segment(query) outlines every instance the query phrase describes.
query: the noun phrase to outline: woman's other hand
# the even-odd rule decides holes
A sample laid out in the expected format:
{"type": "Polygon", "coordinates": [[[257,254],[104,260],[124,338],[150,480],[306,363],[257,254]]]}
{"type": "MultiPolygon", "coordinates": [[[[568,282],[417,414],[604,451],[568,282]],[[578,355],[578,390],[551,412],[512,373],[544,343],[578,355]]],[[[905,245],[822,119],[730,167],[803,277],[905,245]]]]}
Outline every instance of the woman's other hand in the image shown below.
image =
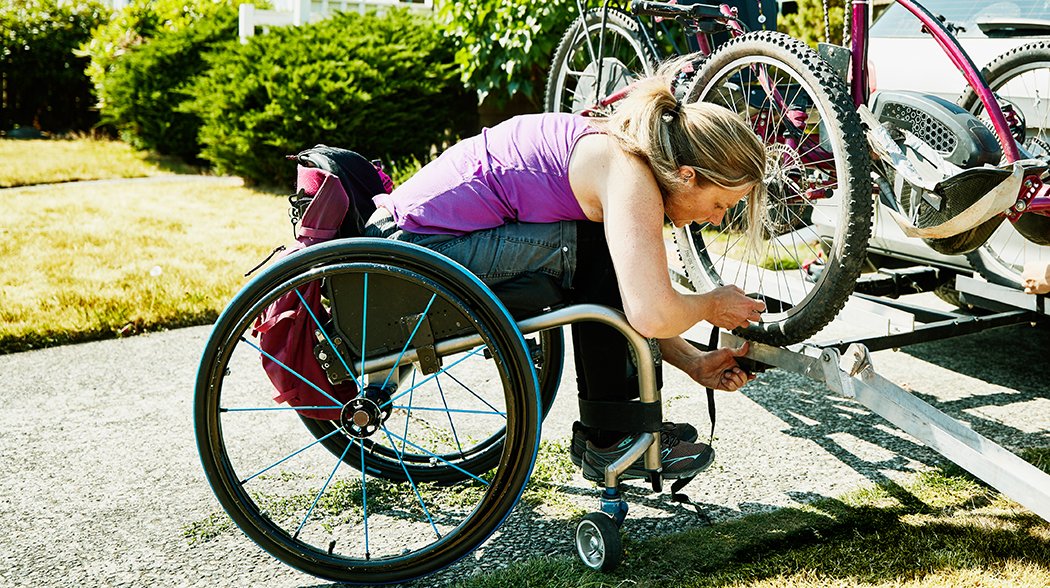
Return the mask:
{"type": "Polygon", "coordinates": [[[1025,293],[1032,294],[1045,294],[1050,292],[1050,265],[1045,262],[1033,262],[1025,264],[1022,274],[1021,280],[1025,293]]]}
{"type": "Polygon", "coordinates": [[[708,322],[720,328],[729,330],[746,327],[752,322],[757,322],[762,317],[760,313],[765,311],[766,307],[764,302],[746,296],[740,288],[734,285],[729,285],[717,288],[708,293],[709,300],[710,316],[705,318],[708,322]]]}

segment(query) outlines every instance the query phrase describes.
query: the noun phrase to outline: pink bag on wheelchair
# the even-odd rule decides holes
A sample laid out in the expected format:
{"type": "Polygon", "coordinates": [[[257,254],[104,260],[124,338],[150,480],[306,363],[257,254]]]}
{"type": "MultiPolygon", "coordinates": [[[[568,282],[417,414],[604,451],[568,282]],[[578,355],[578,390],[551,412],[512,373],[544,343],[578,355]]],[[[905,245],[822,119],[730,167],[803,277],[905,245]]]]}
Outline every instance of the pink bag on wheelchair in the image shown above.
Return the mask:
{"type": "MultiPolygon", "coordinates": [[[[274,401],[296,407],[308,407],[297,411],[301,416],[324,420],[340,419],[341,406],[357,395],[357,386],[352,383],[331,384],[313,351],[319,337],[318,324],[324,325],[330,317],[323,304],[320,283],[315,281],[283,295],[267,307],[253,325],[254,334],[258,337],[263,367],[276,391],[274,401]]],[[[309,246],[336,238],[360,236],[365,221],[375,209],[371,201],[373,195],[392,190],[392,183],[381,169],[354,152],[319,146],[296,155],[299,161],[296,194],[290,197],[292,217],[297,243],[281,253],[282,258],[309,246]]]]}

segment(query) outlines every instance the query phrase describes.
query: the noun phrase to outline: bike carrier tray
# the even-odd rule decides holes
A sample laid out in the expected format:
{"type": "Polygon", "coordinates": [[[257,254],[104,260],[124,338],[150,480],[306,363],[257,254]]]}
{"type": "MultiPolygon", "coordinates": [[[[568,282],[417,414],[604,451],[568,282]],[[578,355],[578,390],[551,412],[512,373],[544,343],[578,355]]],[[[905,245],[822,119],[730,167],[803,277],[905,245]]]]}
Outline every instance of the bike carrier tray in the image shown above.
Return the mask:
{"type": "MultiPolygon", "coordinates": [[[[1050,476],[1046,473],[877,373],[870,352],[968,334],[999,327],[1040,321],[1050,314],[1050,299],[960,275],[956,283],[962,302],[992,313],[980,315],[968,315],[925,308],[900,301],[853,294],[838,317],[812,340],[784,348],[751,342],[746,358],[763,367],[768,366],[801,375],[824,384],[833,392],[856,401],[983,481],[1050,522],[1050,476]],[[857,334],[857,325],[863,324],[866,332],[857,334]]],[[[683,335],[700,349],[707,346],[696,342],[709,340],[710,326],[698,325],[683,335]]],[[[746,340],[724,331],[720,338],[720,346],[738,347],[746,340]]]]}

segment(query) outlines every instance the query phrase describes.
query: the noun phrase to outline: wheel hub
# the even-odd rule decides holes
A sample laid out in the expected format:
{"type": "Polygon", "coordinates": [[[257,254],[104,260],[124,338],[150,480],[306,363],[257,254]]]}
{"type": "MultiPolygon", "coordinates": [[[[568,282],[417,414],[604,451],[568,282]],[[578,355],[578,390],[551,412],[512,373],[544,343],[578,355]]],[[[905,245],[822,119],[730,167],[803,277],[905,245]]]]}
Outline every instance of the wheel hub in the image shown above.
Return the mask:
{"type": "Polygon", "coordinates": [[[369,386],[364,389],[363,393],[349,402],[343,407],[340,418],[342,428],[352,437],[360,439],[368,437],[377,432],[391,414],[390,397],[390,390],[377,386],[369,386]]]}
{"type": "Polygon", "coordinates": [[[606,57],[601,62],[601,87],[595,89],[595,82],[599,74],[597,61],[593,61],[586,66],[579,78],[572,104],[572,113],[597,106],[599,96],[607,96],[627,86],[637,77],[619,59],[612,57],[606,57]]]}
{"type": "Polygon", "coordinates": [[[802,159],[796,150],[782,143],[766,144],[767,173],[764,179],[769,197],[767,204],[767,214],[768,230],[775,236],[794,230],[800,224],[801,208],[809,187],[809,183],[802,159]]]}

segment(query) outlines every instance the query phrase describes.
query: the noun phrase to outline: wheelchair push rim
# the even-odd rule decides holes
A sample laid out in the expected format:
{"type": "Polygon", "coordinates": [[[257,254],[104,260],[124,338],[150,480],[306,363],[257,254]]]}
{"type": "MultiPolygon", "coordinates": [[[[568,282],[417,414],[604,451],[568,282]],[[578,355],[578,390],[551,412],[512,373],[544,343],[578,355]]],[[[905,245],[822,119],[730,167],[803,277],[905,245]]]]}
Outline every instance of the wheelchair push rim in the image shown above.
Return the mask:
{"type": "MultiPolygon", "coordinates": [[[[271,554],[295,568],[331,580],[354,583],[400,582],[439,570],[471,552],[501,525],[519,498],[534,463],[539,436],[539,407],[536,375],[520,330],[488,289],[453,261],[421,248],[400,243],[367,239],[321,245],[292,255],[266,270],[240,292],[217,322],[202,359],[195,400],[195,422],[198,447],[206,475],[220,503],[245,534],[271,554]],[[367,438],[401,456],[409,448],[463,474],[462,480],[436,488],[435,483],[416,480],[403,460],[401,481],[366,468],[364,444],[347,443],[342,455],[336,456],[304,428],[295,407],[272,403],[273,390],[259,366],[260,347],[252,339],[252,322],[265,306],[282,295],[310,283],[339,277],[394,284],[428,298],[427,308],[414,309],[424,316],[432,306],[462,321],[482,344],[442,359],[442,367],[422,381],[394,391],[387,402],[390,414],[367,438]],[[458,464],[439,457],[476,439],[488,439],[501,427],[505,438],[495,463],[474,468],[466,461],[458,464]],[[486,357],[482,372],[455,384],[454,368],[479,357],[486,357]]],[[[371,307],[367,285],[359,301],[326,300],[326,308],[359,303],[364,314],[371,307]]],[[[397,318],[372,315],[367,328],[397,318]]],[[[369,357],[345,362],[356,368],[373,360],[369,357]]],[[[323,317],[316,317],[320,331],[334,326],[323,317]]],[[[356,372],[352,374],[362,387],[366,379],[356,372]]],[[[368,349],[366,328],[360,349],[368,349]]],[[[345,426],[331,434],[347,433],[345,426]]]]}

